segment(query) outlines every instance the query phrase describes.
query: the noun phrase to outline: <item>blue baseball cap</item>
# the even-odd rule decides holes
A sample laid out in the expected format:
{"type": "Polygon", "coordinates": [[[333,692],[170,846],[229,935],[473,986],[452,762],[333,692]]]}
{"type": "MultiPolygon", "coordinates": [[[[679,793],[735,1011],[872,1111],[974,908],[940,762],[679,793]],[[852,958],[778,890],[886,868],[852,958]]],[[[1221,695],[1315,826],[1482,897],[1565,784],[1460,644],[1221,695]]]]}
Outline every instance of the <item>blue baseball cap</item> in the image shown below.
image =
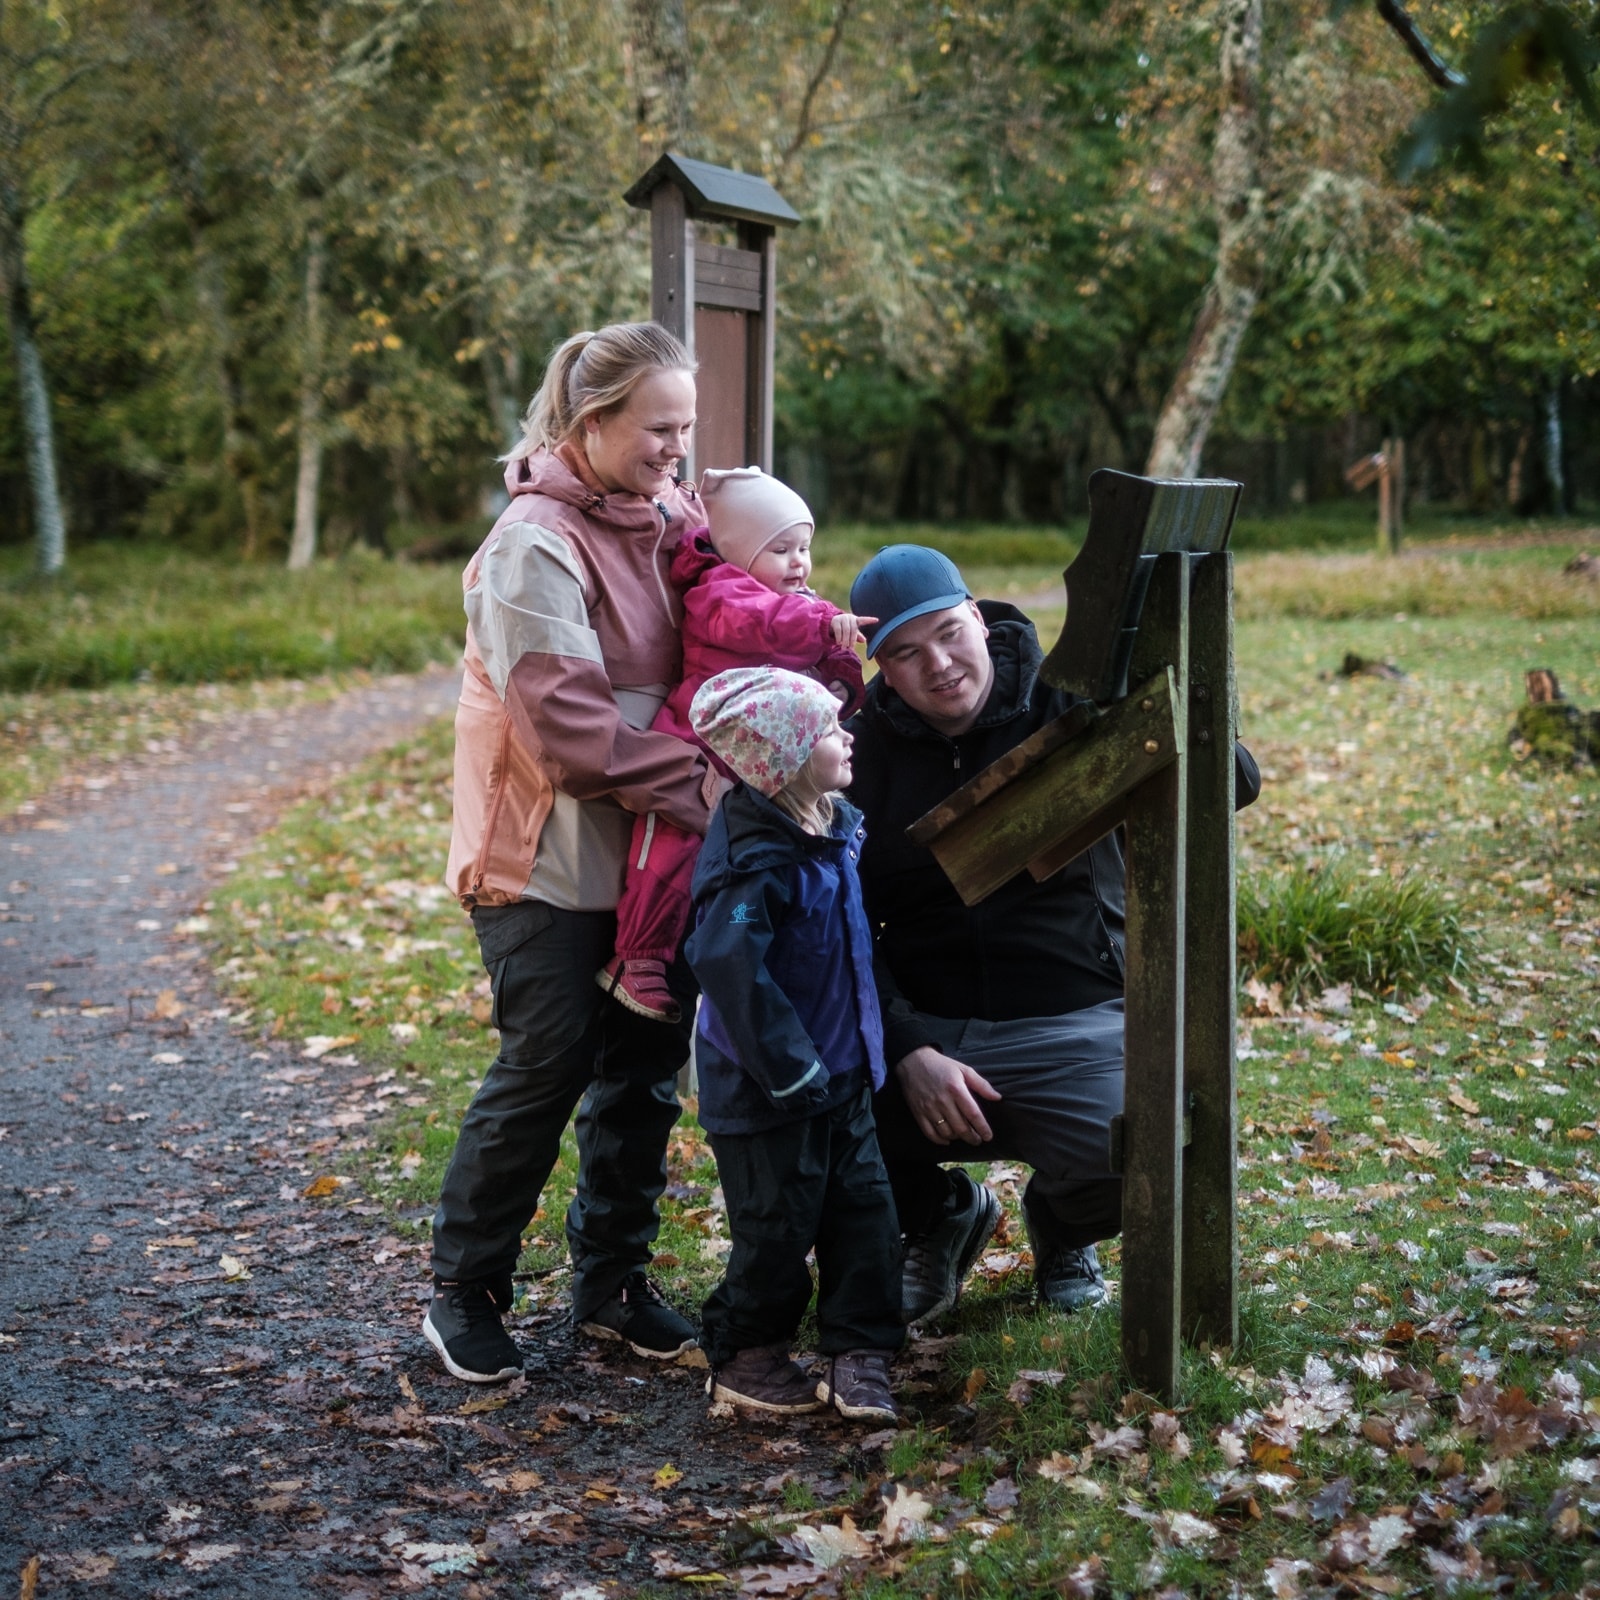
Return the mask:
{"type": "Polygon", "coordinates": [[[917,617],[958,606],[971,597],[959,570],[948,557],[931,548],[908,544],[885,546],[861,569],[850,590],[850,608],[856,616],[874,616],[880,619],[868,635],[866,653],[870,659],[895,629],[917,617]]]}

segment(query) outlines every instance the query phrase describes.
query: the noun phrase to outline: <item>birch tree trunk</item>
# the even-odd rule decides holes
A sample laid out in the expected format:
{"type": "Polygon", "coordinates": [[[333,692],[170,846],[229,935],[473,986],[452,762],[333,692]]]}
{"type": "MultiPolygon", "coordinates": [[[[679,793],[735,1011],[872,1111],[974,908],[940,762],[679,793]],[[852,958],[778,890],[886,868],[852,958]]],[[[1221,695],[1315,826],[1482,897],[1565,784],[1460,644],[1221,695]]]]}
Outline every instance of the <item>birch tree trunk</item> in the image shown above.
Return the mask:
{"type": "Polygon", "coordinates": [[[1229,384],[1243,336],[1259,300],[1264,273],[1264,243],[1260,178],[1264,137],[1262,62],[1263,0],[1223,0],[1219,8],[1221,103],[1212,167],[1218,238],[1217,258],[1183,360],[1159,415],[1146,467],[1147,476],[1192,478],[1199,473],[1203,448],[1229,384]]]}
{"type": "Polygon", "coordinates": [[[323,450],[322,431],[322,380],[324,349],[323,279],[326,266],[326,238],[320,211],[314,211],[307,233],[304,320],[299,415],[299,451],[293,531],[287,566],[294,571],[308,567],[316,556],[318,537],[317,513],[323,450]]]}
{"type": "Polygon", "coordinates": [[[0,285],[3,289],[24,434],[35,531],[38,571],[52,576],[64,569],[66,550],[66,527],[59,487],[49,389],[36,339],[24,239],[26,212],[21,188],[8,173],[0,182],[0,285]]]}
{"type": "Polygon", "coordinates": [[[1544,396],[1544,418],[1543,437],[1546,475],[1548,480],[1552,511],[1558,515],[1568,511],[1564,466],[1563,420],[1561,401],[1561,380],[1553,380],[1544,396]]]}

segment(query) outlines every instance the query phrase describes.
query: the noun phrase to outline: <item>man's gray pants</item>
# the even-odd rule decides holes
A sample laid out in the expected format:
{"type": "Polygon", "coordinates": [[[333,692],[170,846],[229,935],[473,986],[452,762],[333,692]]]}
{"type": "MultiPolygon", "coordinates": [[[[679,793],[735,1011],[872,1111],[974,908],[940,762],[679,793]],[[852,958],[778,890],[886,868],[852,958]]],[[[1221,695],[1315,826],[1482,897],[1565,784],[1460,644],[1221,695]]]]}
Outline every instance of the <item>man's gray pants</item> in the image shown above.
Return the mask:
{"type": "Polygon", "coordinates": [[[1059,1016],[990,1022],[919,1015],[936,1049],[974,1069],[1002,1095],[999,1101],[978,1100],[994,1136],[988,1143],[936,1145],[923,1136],[903,1098],[892,1063],[887,1084],[874,1101],[880,1141],[903,1233],[925,1233],[938,1221],[953,1192],[945,1163],[1012,1160],[1034,1169],[1024,1195],[1024,1208],[1035,1237],[1058,1248],[1075,1249],[1118,1234],[1121,1224],[1121,1179],[1110,1173],[1108,1124],[1123,1108],[1123,1001],[1119,999],[1059,1016]]]}

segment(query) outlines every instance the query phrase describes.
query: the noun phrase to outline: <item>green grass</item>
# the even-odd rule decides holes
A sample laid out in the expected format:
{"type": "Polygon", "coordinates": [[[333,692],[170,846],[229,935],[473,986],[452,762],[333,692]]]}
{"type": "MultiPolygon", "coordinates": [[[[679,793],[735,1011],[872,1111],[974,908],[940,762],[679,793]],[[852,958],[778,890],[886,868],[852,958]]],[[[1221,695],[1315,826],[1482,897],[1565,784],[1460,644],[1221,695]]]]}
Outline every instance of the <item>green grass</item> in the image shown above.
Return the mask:
{"type": "MultiPolygon", "coordinates": [[[[1551,665],[1580,704],[1600,702],[1600,670],[1589,616],[1537,620],[1480,607],[1443,617],[1248,615],[1238,629],[1242,726],[1267,775],[1262,800],[1239,819],[1244,882],[1326,888],[1405,906],[1418,944],[1428,927],[1471,941],[1475,958],[1423,1002],[1411,995],[1403,959],[1359,985],[1348,1010],[1241,1020],[1239,1177],[1242,1278],[1240,1337],[1235,1348],[1186,1351],[1178,1422],[1191,1448],[1183,1457],[1150,1444],[1150,1406],[1121,1381],[1116,1308],[1061,1321],[1029,1308],[1016,1167],[993,1169],[1008,1220],[964,1299],[953,1344],[906,1358],[938,1423],[907,1429],[883,1457],[883,1471],[930,1501],[949,1537],[896,1550],[895,1564],[840,1569],[849,1594],[995,1596],[1098,1592],[1261,1593],[1270,1561],[1305,1561],[1303,1591],[1343,1582],[1326,1564],[1334,1525],[1310,1514],[1319,1492],[1350,1479],[1347,1525],[1416,1512],[1431,1494],[1446,1515],[1433,1532],[1407,1521],[1405,1543],[1356,1569],[1386,1592],[1432,1592],[1428,1550],[1486,1565],[1455,1594],[1573,1592],[1596,1577],[1592,1535],[1556,1539],[1546,1525],[1590,1438],[1588,1422],[1552,1445],[1507,1448],[1462,1419],[1456,1397],[1476,1378],[1548,1403],[1569,1378],[1596,1397],[1593,1331],[1600,1318],[1594,1096],[1600,1069],[1600,779],[1516,760],[1505,739],[1528,665],[1551,665]],[[1340,1400],[1326,1432],[1307,1425],[1277,1454],[1264,1418],[1326,1361],[1340,1400]],[[1404,668],[1400,681],[1336,675],[1350,650],[1404,668]],[[1144,1435],[1127,1460],[1095,1455],[1094,1440],[1126,1424],[1144,1435]],[[1181,1545],[1168,1533],[1183,1512],[1219,1529],[1209,1547],[1181,1545]],[[1390,1357],[1438,1393],[1412,1400],[1383,1373],[1390,1357]],[[983,1499],[1003,1479],[1015,1481],[1019,1504],[989,1513],[983,1499]],[[1061,1372],[1060,1385],[1012,1389],[1026,1370],[1061,1372]],[[1067,1457],[1079,1469],[1058,1483],[1035,1469],[1067,1457]],[[1225,1452],[1234,1431],[1247,1455],[1235,1466],[1225,1452]],[[1217,1503],[1233,1486],[1240,1515],[1217,1503]]],[[[393,1109],[332,1157],[421,1237],[461,1111],[492,1052],[471,930],[439,885],[448,825],[449,727],[441,725],[296,813],[245,862],[210,911],[223,979],[267,1032],[347,1038],[393,1109]]],[[[725,1233],[706,1143],[687,1114],[673,1135],[658,1270],[679,1303],[691,1307],[717,1279],[725,1233]]],[[[522,1290],[538,1302],[562,1292],[561,1217],[574,1177],[570,1143],[524,1241],[522,1290]]],[[[1325,928],[1331,908],[1306,903],[1290,922],[1325,928]]],[[[795,1490],[788,1512],[837,1521],[795,1490]]],[[[1345,934],[1376,950],[1378,915],[1345,934]]]]}
{"type": "Polygon", "coordinates": [[[0,690],[87,688],[137,681],[179,684],[311,676],[352,669],[408,671],[459,652],[463,624],[458,573],[451,569],[395,563],[358,551],[297,574],[266,564],[218,561],[159,546],[91,544],[74,551],[65,577],[48,583],[33,576],[20,549],[0,551],[0,690]]]}

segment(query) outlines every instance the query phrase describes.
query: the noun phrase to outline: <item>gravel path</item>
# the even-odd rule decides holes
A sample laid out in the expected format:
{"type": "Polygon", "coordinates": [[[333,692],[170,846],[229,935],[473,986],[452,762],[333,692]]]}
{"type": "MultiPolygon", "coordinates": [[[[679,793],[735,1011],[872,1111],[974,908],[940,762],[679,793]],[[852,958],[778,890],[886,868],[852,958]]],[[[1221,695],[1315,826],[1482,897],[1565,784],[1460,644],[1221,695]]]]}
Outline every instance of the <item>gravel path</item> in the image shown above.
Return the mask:
{"type": "Polygon", "coordinates": [[[455,677],[443,670],[373,682],[331,701],[196,729],[186,744],[49,795],[0,826],[0,1207],[8,1250],[0,1304],[0,1588],[20,1581],[22,1595],[226,1596],[544,1593],[594,1600],[724,1564],[729,1530],[753,1505],[769,1510],[793,1479],[823,1504],[846,1493],[860,1432],[823,1419],[775,1430],[708,1420],[695,1371],[597,1355],[573,1340],[558,1310],[535,1311],[515,1331],[537,1351],[530,1383],[484,1393],[446,1379],[416,1332],[425,1296],[416,1234],[400,1240],[380,1207],[321,1182],[341,1139],[382,1114],[382,1092],[354,1061],[310,1063],[231,1024],[184,924],[226,873],[229,857],[287,804],[454,705],[455,677]]]}

